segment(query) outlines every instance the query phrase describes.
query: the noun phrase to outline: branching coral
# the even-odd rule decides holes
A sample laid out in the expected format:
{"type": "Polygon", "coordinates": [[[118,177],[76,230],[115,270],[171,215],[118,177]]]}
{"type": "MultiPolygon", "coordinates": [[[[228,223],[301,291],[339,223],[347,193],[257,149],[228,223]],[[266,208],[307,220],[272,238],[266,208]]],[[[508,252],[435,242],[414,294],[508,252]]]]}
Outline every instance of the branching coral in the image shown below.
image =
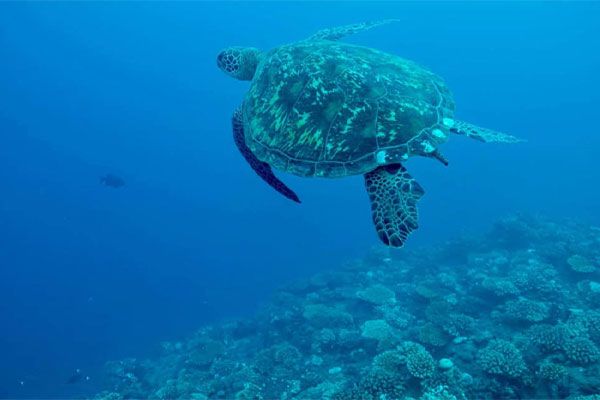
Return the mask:
{"type": "Polygon", "coordinates": [[[590,339],[583,337],[578,337],[566,341],[564,345],[564,351],[568,358],[576,363],[584,365],[598,361],[600,358],[600,352],[598,348],[590,339]]]}
{"type": "Polygon", "coordinates": [[[294,346],[288,343],[284,343],[274,346],[273,350],[273,361],[277,364],[283,365],[287,368],[296,368],[299,364],[301,358],[301,354],[298,349],[294,346]]]}
{"type": "Polygon", "coordinates": [[[425,391],[425,393],[421,396],[419,400],[459,400],[451,391],[449,387],[440,385],[429,389],[425,391]]]}
{"type": "Polygon", "coordinates": [[[510,318],[517,320],[532,322],[540,322],[547,318],[549,314],[549,309],[547,305],[541,302],[529,300],[524,298],[520,298],[517,300],[512,300],[505,303],[506,315],[510,318]]]}
{"type": "Polygon", "coordinates": [[[562,349],[566,340],[570,337],[570,331],[566,326],[562,325],[553,326],[546,324],[539,324],[531,327],[527,332],[528,336],[532,343],[540,347],[544,352],[555,352],[562,349]]]}
{"type": "Polygon", "coordinates": [[[538,375],[543,379],[549,381],[558,381],[565,377],[567,373],[566,368],[562,365],[551,362],[543,362],[539,367],[538,371],[538,375]]]}
{"type": "Polygon", "coordinates": [[[404,388],[403,382],[396,376],[383,370],[373,369],[366,374],[359,382],[352,387],[339,391],[332,396],[330,400],[366,400],[399,399],[403,398],[404,388]]]}
{"type": "Polygon", "coordinates": [[[397,350],[389,350],[384,352],[377,355],[374,359],[372,364],[374,369],[381,369],[386,371],[390,373],[398,373],[403,365],[406,363],[406,358],[403,353],[397,350]]]}
{"type": "Polygon", "coordinates": [[[361,391],[365,397],[362,398],[383,399],[399,399],[402,397],[404,390],[404,386],[402,381],[398,379],[398,377],[385,371],[374,369],[369,372],[361,381],[360,386],[361,391]]]}
{"type": "Polygon", "coordinates": [[[510,278],[516,287],[524,292],[530,293],[534,292],[549,293],[555,292],[557,289],[556,280],[557,272],[553,266],[542,262],[534,258],[529,258],[517,264],[510,274],[510,278]]]}
{"type": "Polygon", "coordinates": [[[486,277],[482,283],[482,287],[492,292],[498,296],[505,296],[516,295],[520,293],[520,291],[515,284],[508,279],[500,279],[493,277],[486,277]]]}
{"type": "Polygon", "coordinates": [[[406,359],[406,365],[410,374],[418,378],[426,378],[432,376],[435,370],[435,363],[433,358],[429,352],[421,345],[413,342],[404,342],[400,349],[403,352],[406,359]]]}
{"type": "Polygon", "coordinates": [[[600,345],[600,312],[593,310],[589,310],[580,317],[582,324],[585,328],[589,336],[596,344],[600,345]]]}
{"type": "Polygon", "coordinates": [[[520,352],[511,342],[498,339],[490,341],[488,345],[483,349],[479,351],[478,357],[478,361],[484,371],[491,374],[514,378],[521,377],[527,369],[526,365],[520,352]]]}
{"type": "Polygon", "coordinates": [[[475,323],[474,318],[464,314],[457,313],[449,314],[447,319],[443,321],[443,327],[444,331],[453,336],[460,336],[468,334],[472,330],[475,323]]]}

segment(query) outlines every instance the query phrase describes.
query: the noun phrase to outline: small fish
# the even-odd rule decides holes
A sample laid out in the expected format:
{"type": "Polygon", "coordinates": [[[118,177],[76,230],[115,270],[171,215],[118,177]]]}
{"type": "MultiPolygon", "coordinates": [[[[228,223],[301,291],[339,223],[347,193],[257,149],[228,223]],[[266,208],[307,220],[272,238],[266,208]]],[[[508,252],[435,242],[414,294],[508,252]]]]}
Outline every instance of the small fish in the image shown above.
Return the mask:
{"type": "Polygon", "coordinates": [[[83,380],[84,378],[85,377],[81,374],[81,370],[80,369],[76,369],[72,375],[70,376],[66,382],[68,384],[72,384],[77,383],[83,380]]]}
{"type": "Polygon", "coordinates": [[[125,185],[125,181],[120,177],[116,175],[110,173],[105,175],[100,178],[100,183],[106,186],[114,188],[119,188],[125,185]]]}

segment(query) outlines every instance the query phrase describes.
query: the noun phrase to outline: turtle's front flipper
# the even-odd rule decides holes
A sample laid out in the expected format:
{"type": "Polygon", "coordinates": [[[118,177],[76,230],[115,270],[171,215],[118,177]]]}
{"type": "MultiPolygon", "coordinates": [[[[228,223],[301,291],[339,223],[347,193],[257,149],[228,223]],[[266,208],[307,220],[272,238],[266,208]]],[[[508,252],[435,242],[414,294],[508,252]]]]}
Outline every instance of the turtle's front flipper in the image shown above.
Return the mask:
{"type": "Polygon", "coordinates": [[[365,175],[366,188],[371,202],[372,216],[378,235],[385,244],[394,247],[402,247],[409,234],[418,227],[418,214],[416,205],[418,200],[423,196],[425,190],[411,177],[403,166],[399,164],[378,167],[365,175]]]}
{"type": "Polygon", "coordinates": [[[241,116],[241,110],[237,109],[232,118],[232,125],[235,144],[245,159],[255,172],[268,184],[284,196],[296,202],[300,203],[300,200],[296,194],[273,174],[272,170],[269,164],[261,161],[253,154],[246,144],[244,134],[243,122],[241,116]]]}
{"type": "Polygon", "coordinates": [[[346,36],[363,31],[386,24],[399,21],[400,20],[394,19],[385,19],[387,20],[372,21],[326,29],[321,30],[317,32],[308,39],[311,40],[331,40],[333,41],[338,40],[346,36]]]}
{"type": "Polygon", "coordinates": [[[512,143],[516,143],[523,142],[523,140],[513,136],[503,133],[484,128],[462,121],[454,121],[449,130],[454,133],[463,135],[485,142],[512,143]]]}

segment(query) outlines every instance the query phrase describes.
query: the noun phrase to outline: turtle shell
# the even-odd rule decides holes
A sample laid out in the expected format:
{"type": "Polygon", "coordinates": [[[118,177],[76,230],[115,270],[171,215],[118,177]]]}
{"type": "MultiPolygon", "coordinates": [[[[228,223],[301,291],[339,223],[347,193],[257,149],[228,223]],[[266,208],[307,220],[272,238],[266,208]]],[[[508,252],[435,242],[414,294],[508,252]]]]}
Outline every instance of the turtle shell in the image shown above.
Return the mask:
{"type": "Polygon", "coordinates": [[[277,48],[266,54],[259,65],[243,104],[243,117],[247,144],[258,158],[278,169],[302,176],[338,177],[366,173],[381,165],[398,163],[413,155],[430,156],[447,137],[448,129],[453,123],[454,102],[450,93],[441,78],[412,62],[374,49],[331,41],[305,41],[277,48]]]}

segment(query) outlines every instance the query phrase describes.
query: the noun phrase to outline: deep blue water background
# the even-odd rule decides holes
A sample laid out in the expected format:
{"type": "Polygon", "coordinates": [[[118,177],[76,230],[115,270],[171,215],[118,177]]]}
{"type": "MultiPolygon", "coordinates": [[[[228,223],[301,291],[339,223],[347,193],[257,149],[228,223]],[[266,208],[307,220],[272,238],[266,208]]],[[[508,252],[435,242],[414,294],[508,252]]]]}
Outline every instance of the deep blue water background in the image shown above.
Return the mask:
{"type": "Polygon", "coordinates": [[[144,357],[157,350],[159,342],[185,336],[209,320],[251,313],[279,285],[360,255],[376,242],[361,176],[338,180],[304,179],[280,174],[304,201],[299,206],[283,198],[256,178],[233,147],[229,118],[249,85],[226,77],[215,67],[215,56],[223,46],[246,45],[267,49],[306,37],[321,28],[369,20],[398,17],[401,22],[349,37],[350,42],[372,46],[417,61],[444,77],[456,96],[458,118],[526,138],[528,143],[515,146],[486,145],[456,137],[443,147],[451,167],[429,160],[410,160],[408,167],[428,192],[420,205],[420,230],[407,242],[409,247],[438,242],[466,230],[483,229],[508,212],[540,212],[558,217],[571,216],[592,223],[600,222],[599,122],[600,96],[600,3],[1,3],[0,14],[0,397],[60,397],[93,393],[101,383],[100,368],[105,361],[130,356],[144,357]],[[123,176],[128,186],[116,191],[99,185],[99,177],[109,171],[123,176]],[[77,385],[63,384],[76,367],[92,379],[77,385]]]}

